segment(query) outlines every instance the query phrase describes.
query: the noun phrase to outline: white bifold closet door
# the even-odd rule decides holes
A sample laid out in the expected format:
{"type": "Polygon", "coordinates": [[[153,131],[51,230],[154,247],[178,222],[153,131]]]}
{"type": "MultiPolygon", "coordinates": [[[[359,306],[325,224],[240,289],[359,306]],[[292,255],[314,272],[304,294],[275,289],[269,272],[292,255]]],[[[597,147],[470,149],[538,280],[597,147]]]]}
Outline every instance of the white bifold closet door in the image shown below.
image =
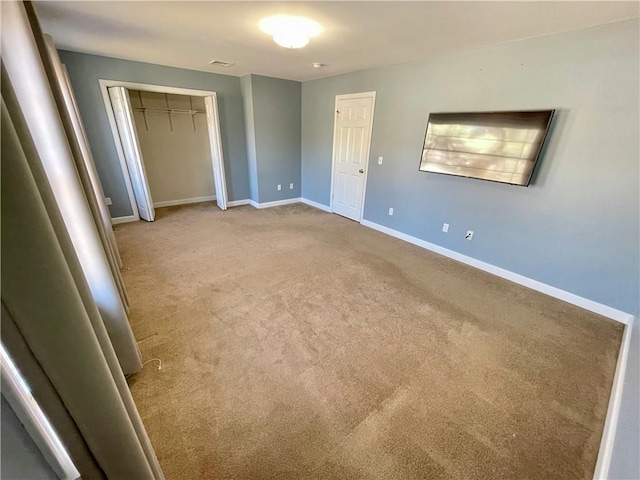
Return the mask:
{"type": "Polygon", "coordinates": [[[44,35],[45,43],[51,65],[51,72],[55,77],[55,82],[51,81],[54,92],[59,91],[59,100],[63,103],[65,108],[59,108],[70,138],[70,145],[74,150],[77,145],[74,157],[77,169],[87,197],[88,202],[96,223],[97,228],[110,264],[111,270],[127,314],[129,309],[129,301],[120,270],[122,263],[113,230],[109,212],[92,154],[81,119],[72,87],[65,67],[61,62],[54,43],[52,37],[44,35]]]}
{"type": "Polygon", "coordinates": [[[140,217],[147,221],[155,221],[155,212],[143,161],[142,154],[139,144],[128,92],[124,87],[109,87],[108,90],[120,139],[131,181],[134,194],[140,217]]]}
{"type": "Polygon", "coordinates": [[[214,96],[208,96],[204,98],[209,138],[210,142],[213,168],[214,174],[214,180],[217,206],[222,210],[227,210],[227,197],[225,173],[223,159],[219,126],[219,120],[217,106],[217,98],[214,96]]]}

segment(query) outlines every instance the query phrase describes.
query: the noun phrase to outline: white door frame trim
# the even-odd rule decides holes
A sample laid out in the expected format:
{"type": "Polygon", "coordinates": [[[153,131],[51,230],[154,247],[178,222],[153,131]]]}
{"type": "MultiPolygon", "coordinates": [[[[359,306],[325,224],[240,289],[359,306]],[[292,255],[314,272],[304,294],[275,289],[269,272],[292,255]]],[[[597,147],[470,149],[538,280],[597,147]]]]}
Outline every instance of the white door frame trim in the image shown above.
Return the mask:
{"type": "Polygon", "coordinates": [[[55,473],[57,478],[68,480],[79,478],[80,474],[60,438],[31,392],[26,382],[2,344],[0,342],[0,363],[2,390],[2,395],[7,401],[17,417],[53,472],[55,473]]]}
{"type": "Polygon", "coordinates": [[[331,179],[330,196],[330,212],[334,212],[333,204],[334,182],[336,145],[337,119],[338,104],[339,100],[353,99],[358,98],[372,98],[372,107],[369,125],[369,137],[366,149],[366,154],[364,180],[361,205],[358,222],[362,221],[366,198],[366,191],[370,159],[370,152],[372,140],[374,115],[375,109],[376,91],[336,95],[334,107],[334,125],[333,134],[331,179]]]}
{"type": "MultiPolygon", "coordinates": [[[[217,135],[211,135],[210,142],[221,155],[222,159],[222,145],[220,133],[220,121],[217,106],[217,93],[213,91],[209,91],[176,87],[157,85],[139,83],[115,80],[99,79],[99,85],[116,149],[132,211],[132,215],[124,217],[129,221],[138,221],[140,218],[122,146],[117,140],[119,138],[119,134],[109,96],[108,88],[118,86],[129,89],[159,93],[164,93],[202,97],[214,97],[215,115],[213,129],[208,131],[217,132],[217,135]]],[[[224,172],[224,164],[222,161],[222,173],[223,179],[226,179],[226,172],[224,172]]],[[[212,154],[212,168],[215,161],[212,154]]]]}
{"type": "Polygon", "coordinates": [[[629,360],[629,352],[631,341],[632,330],[636,320],[633,316],[625,326],[620,348],[610,395],[606,417],[602,435],[593,480],[605,480],[609,478],[609,472],[617,428],[619,421],[626,370],[629,360]]]}

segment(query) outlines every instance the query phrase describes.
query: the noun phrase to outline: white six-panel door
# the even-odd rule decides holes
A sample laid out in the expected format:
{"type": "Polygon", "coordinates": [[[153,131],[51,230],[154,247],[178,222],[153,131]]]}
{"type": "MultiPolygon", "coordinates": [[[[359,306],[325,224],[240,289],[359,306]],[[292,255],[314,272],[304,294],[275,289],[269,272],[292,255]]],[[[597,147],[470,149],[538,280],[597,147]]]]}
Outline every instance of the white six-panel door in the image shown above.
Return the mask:
{"type": "Polygon", "coordinates": [[[336,105],[333,154],[332,198],[331,207],[334,212],[359,222],[362,217],[363,206],[371,138],[375,97],[375,92],[361,94],[345,95],[336,96],[336,105]]]}

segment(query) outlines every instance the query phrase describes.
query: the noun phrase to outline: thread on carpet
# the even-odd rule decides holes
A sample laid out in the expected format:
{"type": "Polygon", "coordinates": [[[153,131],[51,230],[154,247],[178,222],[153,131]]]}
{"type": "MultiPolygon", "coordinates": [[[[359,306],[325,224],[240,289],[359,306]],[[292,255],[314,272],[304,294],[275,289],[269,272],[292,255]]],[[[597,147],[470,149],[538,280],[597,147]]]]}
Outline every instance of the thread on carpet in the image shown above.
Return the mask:
{"type": "Polygon", "coordinates": [[[162,369],[162,363],[161,359],[157,358],[153,358],[148,360],[143,363],[143,367],[149,363],[156,361],[158,362],[158,366],[157,369],[158,371],[162,369]]]}

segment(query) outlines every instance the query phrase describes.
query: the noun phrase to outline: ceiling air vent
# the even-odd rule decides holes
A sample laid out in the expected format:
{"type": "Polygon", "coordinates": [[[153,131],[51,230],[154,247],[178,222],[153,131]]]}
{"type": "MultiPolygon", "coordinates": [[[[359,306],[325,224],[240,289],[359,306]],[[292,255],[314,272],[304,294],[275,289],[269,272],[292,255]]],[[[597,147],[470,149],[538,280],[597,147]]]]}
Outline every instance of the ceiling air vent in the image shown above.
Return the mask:
{"type": "Polygon", "coordinates": [[[213,66],[228,68],[236,64],[232,62],[226,62],[218,60],[213,60],[208,63],[213,66]]]}

